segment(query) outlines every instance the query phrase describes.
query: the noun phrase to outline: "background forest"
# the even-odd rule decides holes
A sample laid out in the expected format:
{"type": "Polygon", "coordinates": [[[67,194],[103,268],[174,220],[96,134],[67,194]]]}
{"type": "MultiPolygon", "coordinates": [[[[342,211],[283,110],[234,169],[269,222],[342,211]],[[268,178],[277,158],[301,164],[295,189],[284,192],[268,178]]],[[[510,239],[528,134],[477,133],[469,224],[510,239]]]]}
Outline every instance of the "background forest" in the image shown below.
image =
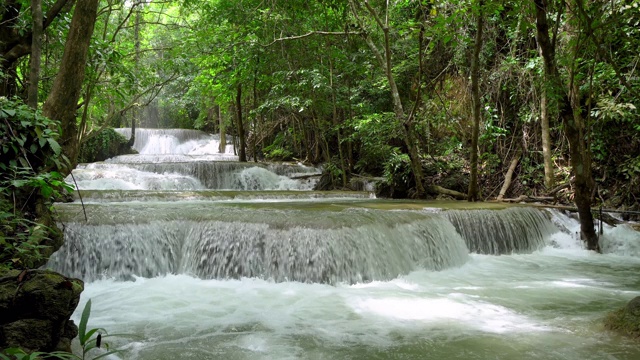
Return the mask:
{"type": "MultiPolygon", "coordinates": [[[[589,170],[584,174],[589,201],[637,210],[640,191],[640,116],[636,108],[639,94],[640,0],[593,1],[500,1],[486,0],[438,1],[272,0],[140,1],[100,0],[76,113],[77,148],[97,147],[112,137],[103,131],[110,127],[189,128],[220,133],[236,143],[240,160],[293,160],[325,165],[325,187],[350,188],[353,175],[385,178],[382,194],[394,197],[430,197],[453,189],[472,200],[498,197],[554,196],[573,201],[571,161],[579,161],[589,170]],[[512,186],[499,193],[506,177],[514,176],[512,186]]],[[[0,7],[0,92],[11,104],[29,98],[31,34],[35,30],[33,4],[39,4],[44,15],[37,94],[41,104],[49,95],[62,62],[74,1],[54,0],[35,1],[7,0],[0,7]]],[[[67,151],[72,164],[84,157],[67,151]]]]}

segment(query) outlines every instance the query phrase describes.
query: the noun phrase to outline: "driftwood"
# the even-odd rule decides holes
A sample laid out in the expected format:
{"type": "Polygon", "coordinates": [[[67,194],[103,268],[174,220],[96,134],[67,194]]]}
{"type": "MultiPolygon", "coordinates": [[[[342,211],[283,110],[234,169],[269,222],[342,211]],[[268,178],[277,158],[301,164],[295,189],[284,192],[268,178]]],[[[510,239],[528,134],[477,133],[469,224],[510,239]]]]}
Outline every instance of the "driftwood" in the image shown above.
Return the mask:
{"type": "Polygon", "coordinates": [[[468,195],[454,190],[447,189],[437,185],[432,185],[427,188],[428,192],[451,196],[459,200],[466,200],[468,195]]]}
{"type": "Polygon", "coordinates": [[[521,155],[519,151],[514,157],[511,162],[510,166],[505,176],[505,180],[497,198],[497,200],[501,201],[506,193],[511,184],[513,175],[519,161],[521,155]]]}

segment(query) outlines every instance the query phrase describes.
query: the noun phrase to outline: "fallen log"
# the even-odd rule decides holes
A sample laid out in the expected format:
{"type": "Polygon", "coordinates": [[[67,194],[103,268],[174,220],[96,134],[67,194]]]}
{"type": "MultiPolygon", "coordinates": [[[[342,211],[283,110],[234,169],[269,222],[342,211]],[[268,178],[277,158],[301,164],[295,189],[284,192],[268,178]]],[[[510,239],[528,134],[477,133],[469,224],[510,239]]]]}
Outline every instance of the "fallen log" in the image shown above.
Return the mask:
{"type": "Polygon", "coordinates": [[[502,199],[498,199],[496,200],[506,202],[513,203],[524,202],[528,203],[539,202],[552,202],[556,201],[554,197],[540,196],[536,196],[520,195],[520,196],[516,198],[502,199]]]}
{"type": "Polygon", "coordinates": [[[310,179],[308,178],[318,177],[322,176],[322,173],[315,173],[313,174],[307,174],[303,175],[291,176],[288,178],[295,180],[310,179]]]}
{"type": "MultiPolygon", "coordinates": [[[[624,222],[617,219],[610,215],[609,213],[622,213],[626,212],[622,210],[602,209],[602,213],[599,209],[592,208],[592,213],[594,214],[594,218],[601,220],[609,225],[614,227],[624,222]]],[[[533,204],[533,206],[556,209],[570,212],[577,213],[577,209],[578,208],[564,205],[553,205],[537,204],[533,204]]]]}
{"type": "Polygon", "coordinates": [[[519,151],[514,157],[511,162],[510,166],[505,176],[505,180],[497,198],[499,201],[503,199],[507,191],[511,184],[513,175],[519,161],[521,155],[519,151]]]}
{"type": "Polygon", "coordinates": [[[466,200],[468,195],[454,190],[447,189],[443,187],[436,185],[432,185],[427,187],[427,191],[433,193],[451,196],[459,200],[466,200]]]}

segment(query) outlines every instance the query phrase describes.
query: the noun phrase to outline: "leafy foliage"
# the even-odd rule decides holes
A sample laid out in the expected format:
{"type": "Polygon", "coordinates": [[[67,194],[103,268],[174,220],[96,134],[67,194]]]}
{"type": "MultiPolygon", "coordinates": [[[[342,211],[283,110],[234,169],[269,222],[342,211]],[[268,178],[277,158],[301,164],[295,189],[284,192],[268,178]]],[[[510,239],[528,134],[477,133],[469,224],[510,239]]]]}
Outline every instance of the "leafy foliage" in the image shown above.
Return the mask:
{"type": "Polygon", "coordinates": [[[58,123],[43,117],[39,112],[35,112],[19,101],[12,101],[0,97],[0,171],[0,216],[2,223],[0,230],[0,269],[36,267],[41,265],[49,245],[45,244],[51,240],[51,234],[57,232],[48,224],[37,220],[38,215],[37,202],[49,203],[58,198],[71,189],[64,181],[61,171],[67,164],[67,160],[61,152],[61,148],[57,141],[58,133],[58,123]]]}

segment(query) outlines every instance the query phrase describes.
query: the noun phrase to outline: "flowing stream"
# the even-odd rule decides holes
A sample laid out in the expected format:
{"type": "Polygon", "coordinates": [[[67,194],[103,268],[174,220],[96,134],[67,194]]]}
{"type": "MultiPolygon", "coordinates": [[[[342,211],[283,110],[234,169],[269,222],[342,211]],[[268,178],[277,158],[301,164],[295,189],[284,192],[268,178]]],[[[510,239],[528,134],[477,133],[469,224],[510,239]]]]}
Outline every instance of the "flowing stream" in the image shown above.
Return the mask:
{"type": "Polygon", "coordinates": [[[111,346],[124,348],[119,359],[639,359],[638,343],[603,330],[601,321],[605,314],[640,294],[640,234],[625,226],[606,227],[601,241],[605,254],[586,252],[575,238],[579,223],[565,214],[528,207],[461,203],[380,200],[365,192],[311,192],[317,169],[297,164],[238,163],[228,145],[225,154],[218,154],[218,139],[196,131],[138,129],[135,147],[141,154],[119,157],[102,163],[84,164],[74,171],[86,208],[78,202],[56,205],[65,229],[65,245],[49,261],[48,267],[87,282],[75,321],[88,298],[93,304],[89,326],[131,335],[107,339],[111,346]]]}

